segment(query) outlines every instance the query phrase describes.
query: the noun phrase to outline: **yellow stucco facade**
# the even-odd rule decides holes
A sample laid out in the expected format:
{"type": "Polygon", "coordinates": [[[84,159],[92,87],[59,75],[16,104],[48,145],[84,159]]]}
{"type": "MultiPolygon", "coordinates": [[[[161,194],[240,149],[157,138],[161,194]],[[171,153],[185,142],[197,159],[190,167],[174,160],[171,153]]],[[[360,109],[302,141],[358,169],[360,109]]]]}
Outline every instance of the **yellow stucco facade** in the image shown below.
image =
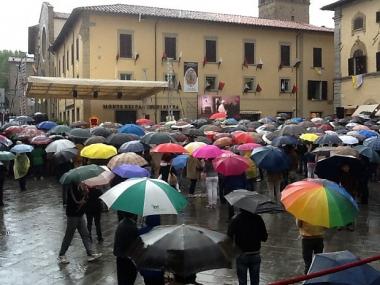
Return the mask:
{"type": "Polygon", "coordinates": [[[261,113],[261,115],[275,115],[279,112],[288,112],[300,116],[309,117],[312,112],[319,112],[326,116],[333,112],[334,45],[332,32],[301,31],[281,28],[267,28],[256,26],[153,17],[142,17],[131,15],[120,15],[83,13],[74,24],[54,52],[55,76],[100,79],[120,79],[120,74],[126,73],[132,75],[132,80],[164,80],[168,67],[167,61],[162,59],[164,51],[164,38],[168,35],[176,38],[176,49],[177,59],[173,61],[172,65],[176,80],[180,82],[182,89],[164,92],[142,101],[123,100],[110,102],[102,101],[59,100],[56,112],[58,119],[69,121],[86,120],[91,116],[97,116],[103,121],[118,121],[117,111],[135,112],[135,118],[146,117],[159,122],[164,119],[170,104],[172,110],[178,111],[181,117],[198,118],[202,112],[198,100],[205,95],[220,97],[240,97],[240,113],[261,113]],[[198,62],[199,93],[184,93],[184,62],[198,62]],[[312,100],[308,97],[308,80],[327,81],[327,98],[312,100]],[[127,33],[132,35],[132,58],[123,58],[119,56],[119,33],[127,33]],[[203,64],[205,53],[205,41],[210,38],[216,40],[216,54],[217,62],[203,64]],[[255,46],[255,64],[244,66],[244,42],[253,42],[255,46]],[[290,45],[290,66],[280,68],[280,44],[290,45]],[[216,77],[216,85],[224,81],[223,90],[209,91],[205,90],[206,76],[216,77]],[[322,48],[322,68],[313,68],[313,48],[322,48]],[[258,83],[261,88],[261,92],[243,92],[245,78],[254,78],[254,91],[258,83]],[[285,92],[281,92],[281,79],[288,79],[290,88],[285,92]],[[262,63],[262,68],[258,67],[257,63],[262,63]],[[75,53],[72,59],[72,49],[75,53]]]}

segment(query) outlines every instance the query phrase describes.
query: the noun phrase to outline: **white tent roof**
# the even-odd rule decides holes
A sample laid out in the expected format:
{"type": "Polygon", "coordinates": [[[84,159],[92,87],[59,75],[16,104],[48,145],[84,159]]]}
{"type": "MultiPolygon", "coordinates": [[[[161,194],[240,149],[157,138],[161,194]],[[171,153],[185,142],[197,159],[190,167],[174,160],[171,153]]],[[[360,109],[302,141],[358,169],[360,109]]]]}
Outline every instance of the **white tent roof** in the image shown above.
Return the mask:
{"type": "Polygon", "coordinates": [[[360,105],[355,111],[352,115],[353,116],[358,116],[363,112],[367,112],[372,113],[376,110],[379,105],[380,104],[374,104],[370,105],[360,105]]]}
{"type": "Polygon", "coordinates": [[[28,78],[27,97],[35,98],[39,99],[44,98],[69,99],[73,99],[73,91],[76,90],[77,96],[74,98],[84,100],[140,100],[158,93],[168,87],[168,83],[165,81],[145,81],[123,80],[84,79],[70,78],[46,77],[29,76],[28,78]],[[118,97],[118,93],[122,92],[122,98],[118,97]],[[97,91],[97,97],[93,93],[97,91]]]}

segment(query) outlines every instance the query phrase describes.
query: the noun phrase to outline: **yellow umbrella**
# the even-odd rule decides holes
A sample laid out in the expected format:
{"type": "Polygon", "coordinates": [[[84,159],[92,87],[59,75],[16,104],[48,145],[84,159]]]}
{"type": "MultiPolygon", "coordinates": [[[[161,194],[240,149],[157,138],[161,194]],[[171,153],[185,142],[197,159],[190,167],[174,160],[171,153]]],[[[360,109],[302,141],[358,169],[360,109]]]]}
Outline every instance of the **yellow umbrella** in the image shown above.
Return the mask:
{"type": "Polygon", "coordinates": [[[310,142],[314,142],[320,137],[316,134],[312,133],[304,133],[306,134],[302,134],[300,137],[300,139],[306,141],[310,142]]]}
{"type": "Polygon", "coordinates": [[[190,155],[196,150],[201,147],[206,145],[206,143],[202,142],[192,142],[188,144],[184,147],[187,151],[188,151],[190,155]]]}
{"type": "Polygon", "coordinates": [[[108,145],[101,143],[97,143],[85,147],[81,150],[80,155],[83,157],[91,159],[108,159],[116,155],[117,153],[117,149],[113,146],[108,145]]]}

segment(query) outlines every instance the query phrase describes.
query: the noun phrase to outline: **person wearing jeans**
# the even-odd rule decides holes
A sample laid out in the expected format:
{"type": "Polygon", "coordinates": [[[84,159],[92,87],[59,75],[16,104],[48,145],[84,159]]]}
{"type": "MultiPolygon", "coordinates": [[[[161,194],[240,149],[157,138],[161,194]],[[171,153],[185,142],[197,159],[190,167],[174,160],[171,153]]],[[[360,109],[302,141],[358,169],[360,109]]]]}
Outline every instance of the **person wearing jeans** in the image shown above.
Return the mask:
{"type": "Polygon", "coordinates": [[[211,160],[205,160],[204,163],[202,175],[205,179],[207,191],[208,199],[208,203],[207,207],[210,208],[216,208],[218,195],[218,174],[215,170],[212,164],[211,160]]]}
{"type": "Polygon", "coordinates": [[[275,201],[280,202],[281,196],[281,186],[282,174],[278,172],[269,172],[268,170],[267,175],[267,184],[269,196],[274,198],[275,201]]]}
{"type": "Polygon", "coordinates": [[[237,257],[236,263],[236,267],[239,284],[247,284],[247,271],[249,272],[250,280],[251,280],[251,284],[259,284],[260,280],[259,275],[260,277],[260,270],[261,258],[259,252],[253,253],[255,252],[251,253],[244,253],[237,257]]]}

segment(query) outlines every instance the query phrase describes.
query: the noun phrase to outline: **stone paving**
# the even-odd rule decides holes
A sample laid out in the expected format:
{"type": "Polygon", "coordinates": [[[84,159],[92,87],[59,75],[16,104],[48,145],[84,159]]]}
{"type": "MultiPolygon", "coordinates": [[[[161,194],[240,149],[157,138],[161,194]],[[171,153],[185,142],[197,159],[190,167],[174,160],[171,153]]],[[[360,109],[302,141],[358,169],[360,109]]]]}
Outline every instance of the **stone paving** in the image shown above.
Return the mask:
{"type": "MultiPolygon", "coordinates": [[[[71,264],[63,266],[58,265],[56,259],[65,229],[65,214],[61,198],[61,187],[52,179],[37,182],[29,179],[26,192],[21,193],[15,181],[9,179],[5,183],[5,207],[0,208],[0,284],[34,284],[116,284],[115,259],[112,253],[114,232],[117,224],[116,214],[112,210],[102,215],[102,223],[105,242],[101,244],[95,244],[96,249],[104,255],[101,259],[93,263],[87,262],[84,248],[77,232],[67,254],[71,264]]],[[[263,245],[262,251],[261,284],[267,284],[272,281],[301,274],[303,270],[300,243],[294,219],[289,215],[285,213],[275,215],[263,214],[270,238],[263,245]]],[[[379,184],[372,184],[371,189],[371,197],[369,206],[362,205],[355,232],[330,230],[327,235],[325,243],[325,251],[349,250],[361,257],[367,257],[378,254],[380,250],[380,205],[378,197],[379,184]]],[[[227,224],[227,210],[223,205],[218,209],[213,210],[205,208],[207,198],[198,197],[190,199],[190,203],[185,212],[177,217],[171,216],[164,219],[166,224],[181,223],[195,224],[222,232],[226,232],[227,224]]],[[[237,284],[235,273],[231,268],[204,272],[197,275],[197,281],[203,284],[237,284]]],[[[376,268],[380,269],[380,263],[372,263],[376,268]]],[[[140,277],[136,284],[143,284],[140,277]]]]}

